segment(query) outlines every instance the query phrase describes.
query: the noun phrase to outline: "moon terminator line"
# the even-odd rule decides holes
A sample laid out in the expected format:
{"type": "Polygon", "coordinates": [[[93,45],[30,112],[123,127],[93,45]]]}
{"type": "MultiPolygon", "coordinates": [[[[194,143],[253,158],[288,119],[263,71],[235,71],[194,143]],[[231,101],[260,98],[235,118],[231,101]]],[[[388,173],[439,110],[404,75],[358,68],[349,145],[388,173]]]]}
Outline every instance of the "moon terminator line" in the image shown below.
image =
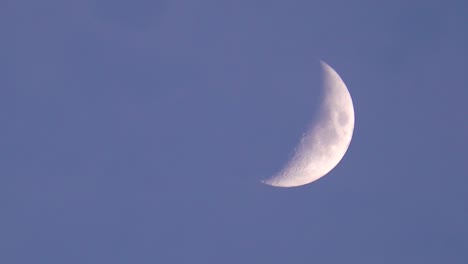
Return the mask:
{"type": "Polygon", "coordinates": [[[324,95],[321,101],[316,122],[310,128],[302,137],[297,147],[292,158],[280,172],[261,182],[276,187],[292,187],[304,185],[315,181],[329,173],[341,160],[344,156],[348,148],[352,138],[355,120],[353,103],[349,92],[345,84],[336,71],[325,62],[321,61],[324,95]]]}

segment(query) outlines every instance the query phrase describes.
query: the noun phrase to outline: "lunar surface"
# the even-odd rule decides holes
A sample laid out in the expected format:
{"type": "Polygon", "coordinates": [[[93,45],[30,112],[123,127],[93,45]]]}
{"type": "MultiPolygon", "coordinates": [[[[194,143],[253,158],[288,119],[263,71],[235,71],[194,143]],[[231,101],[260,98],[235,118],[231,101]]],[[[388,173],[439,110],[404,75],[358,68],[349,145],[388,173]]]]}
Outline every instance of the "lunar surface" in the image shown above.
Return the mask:
{"type": "Polygon", "coordinates": [[[317,117],[306,133],[304,133],[298,145],[295,149],[293,157],[280,172],[268,179],[261,181],[266,184],[277,187],[292,187],[304,185],[313,182],[327,174],[339,163],[345,154],[351,141],[353,133],[355,120],[352,100],[349,92],[345,84],[338,74],[325,62],[321,61],[323,82],[322,86],[323,90],[323,95],[317,117]]]}

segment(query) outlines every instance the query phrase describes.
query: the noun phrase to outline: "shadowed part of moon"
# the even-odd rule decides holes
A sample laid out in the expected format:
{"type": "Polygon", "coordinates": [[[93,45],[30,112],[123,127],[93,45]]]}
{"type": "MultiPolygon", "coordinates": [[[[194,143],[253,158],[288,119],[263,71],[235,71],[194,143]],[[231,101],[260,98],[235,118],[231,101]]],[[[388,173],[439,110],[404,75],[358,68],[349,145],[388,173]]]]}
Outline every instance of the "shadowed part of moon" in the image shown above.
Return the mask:
{"type": "Polygon", "coordinates": [[[149,27],[155,23],[158,23],[161,16],[168,5],[167,0],[97,0],[95,3],[95,11],[97,16],[101,19],[109,21],[120,25],[121,26],[136,28],[145,28],[149,27]]]}
{"type": "Polygon", "coordinates": [[[354,128],[354,110],[351,97],[345,84],[336,72],[327,64],[322,61],[323,77],[323,84],[324,94],[317,118],[309,130],[304,134],[295,150],[294,156],[278,174],[262,182],[266,184],[278,187],[291,187],[298,186],[310,183],[322,177],[331,171],[341,160],[345,154],[351,141],[354,128]]]}

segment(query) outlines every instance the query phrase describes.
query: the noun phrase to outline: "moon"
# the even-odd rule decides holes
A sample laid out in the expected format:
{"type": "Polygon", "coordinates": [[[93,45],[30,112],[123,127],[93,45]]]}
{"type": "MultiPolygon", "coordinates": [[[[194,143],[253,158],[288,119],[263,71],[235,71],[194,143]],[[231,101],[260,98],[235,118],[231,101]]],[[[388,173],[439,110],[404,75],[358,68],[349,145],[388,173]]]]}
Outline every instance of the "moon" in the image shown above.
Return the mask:
{"type": "Polygon", "coordinates": [[[277,187],[294,187],[304,185],[315,181],[329,173],[341,160],[344,156],[350,144],[353,133],[355,120],[353,103],[349,92],[344,82],[332,67],[320,60],[322,70],[323,84],[322,82],[323,94],[316,120],[302,136],[299,143],[295,149],[292,157],[280,172],[267,179],[262,181],[265,184],[277,187]]]}

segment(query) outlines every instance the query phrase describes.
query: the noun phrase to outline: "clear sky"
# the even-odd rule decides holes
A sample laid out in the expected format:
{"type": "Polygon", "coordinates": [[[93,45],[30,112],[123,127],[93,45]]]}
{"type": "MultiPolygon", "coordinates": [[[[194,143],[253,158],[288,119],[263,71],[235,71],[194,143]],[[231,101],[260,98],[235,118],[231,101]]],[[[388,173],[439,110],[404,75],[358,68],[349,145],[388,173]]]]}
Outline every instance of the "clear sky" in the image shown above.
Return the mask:
{"type": "Polygon", "coordinates": [[[267,0],[231,1],[209,0],[103,0],[59,1],[8,0],[0,3],[0,263],[16,264],[151,263],[360,263],[468,263],[468,86],[466,80],[468,52],[468,1],[423,1],[267,0]],[[273,188],[258,181],[273,174],[284,165],[315,112],[318,100],[319,59],[323,59],[341,75],[353,98],[356,117],[354,136],[345,158],[330,174],[314,183],[296,188],[273,188]]]}

